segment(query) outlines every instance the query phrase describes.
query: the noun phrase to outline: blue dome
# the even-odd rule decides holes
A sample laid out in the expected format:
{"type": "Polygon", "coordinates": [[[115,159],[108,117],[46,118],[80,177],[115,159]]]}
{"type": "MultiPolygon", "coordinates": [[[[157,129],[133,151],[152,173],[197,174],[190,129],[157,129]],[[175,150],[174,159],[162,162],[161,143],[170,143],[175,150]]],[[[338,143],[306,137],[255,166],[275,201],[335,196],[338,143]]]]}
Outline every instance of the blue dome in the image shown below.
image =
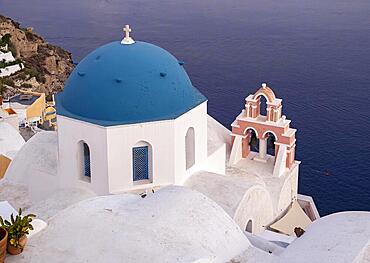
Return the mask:
{"type": "Polygon", "coordinates": [[[65,85],[64,91],[57,95],[57,114],[105,126],[139,123],[162,120],[174,119],[207,100],[192,84],[181,63],[172,55],[160,47],[143,42],[136,42],[130,45],[123,45],[119,42],[112,42],[101,47],[92,52],[80,62],[71,74],[65,85]]]}

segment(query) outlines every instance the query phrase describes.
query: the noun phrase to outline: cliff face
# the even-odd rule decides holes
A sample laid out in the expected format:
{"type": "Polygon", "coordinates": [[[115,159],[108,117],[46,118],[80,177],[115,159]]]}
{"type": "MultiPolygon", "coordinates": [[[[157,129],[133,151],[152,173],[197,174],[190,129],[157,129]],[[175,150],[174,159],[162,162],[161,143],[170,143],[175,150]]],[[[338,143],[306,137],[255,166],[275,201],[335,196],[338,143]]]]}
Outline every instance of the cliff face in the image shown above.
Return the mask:
{"type": "Polygon", "coordinates": [[[30,28],[21,28],[19,23],[0,15],[0,38],[8,34],[10,35],[10,41],[8,49],[12,52],[15,57],[23,62],[25,69],[11,76],[0,79],[2,87],[0,85],[0,93],[7,97],[16,93],[18,88],[29,89],[33,91],[44,92],[47,94],[54,93],[63,89],[64,83],[74,67],[70,53],[59,47],[49,44],[43,38],[37,34],[30,28]]]}

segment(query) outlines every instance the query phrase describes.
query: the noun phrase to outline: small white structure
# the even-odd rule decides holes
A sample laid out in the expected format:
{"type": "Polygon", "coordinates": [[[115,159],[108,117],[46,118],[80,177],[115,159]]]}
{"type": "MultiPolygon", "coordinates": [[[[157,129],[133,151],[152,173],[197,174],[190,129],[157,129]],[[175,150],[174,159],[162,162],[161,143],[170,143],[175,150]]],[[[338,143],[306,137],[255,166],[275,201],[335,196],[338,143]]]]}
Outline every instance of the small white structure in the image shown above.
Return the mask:
{"type": "Polygon", "coordinates": [[[0,77],[6,77],[11,75],[23,69],[24,67],[23,63],[18,64],[9,66],[8,66],[4,68],[0,68],[0,77]]]}
{"type": "MultiPolygon", "coordinates": [[[[24,67],[23,63],[18,64],[12,65],[11,65],[4,68],[0,68],[0,77],[6,77],[11,75],[23,69],[24,67]]],[[[11,52],[5,52],[0,51],[0,62],[7,62],[5,63],[14,62],[15,60],[15,59],[11,52]]]]}
{"type": "Polygon", "coordinates": [[[13,53],[9,51],[9,52],[4,53],[0,51],[0,61],[7,62],[11,62],[15,61],[15,59],[12,54],[13,53]]]}
{"type": "MultiPolygon", "coordinates": [[[[3,122],[10,124],[12,127],[18,131],[19,131],[19,121],[18,114],[11,108],[3,108],[0,100],[0,123],[3,122]]],[[[1,97],[0,99],[1,101],[1,97]]]]}
{"type": "MultiPolygon", "coordinates": [[[[5,46],[0,46],[0,52],[3,51],[3,52],[7,52],[8,50],[8,44],[3,45],[5,46]]],[[[1,35],[0,37],[2,37],[1,35]]]]}

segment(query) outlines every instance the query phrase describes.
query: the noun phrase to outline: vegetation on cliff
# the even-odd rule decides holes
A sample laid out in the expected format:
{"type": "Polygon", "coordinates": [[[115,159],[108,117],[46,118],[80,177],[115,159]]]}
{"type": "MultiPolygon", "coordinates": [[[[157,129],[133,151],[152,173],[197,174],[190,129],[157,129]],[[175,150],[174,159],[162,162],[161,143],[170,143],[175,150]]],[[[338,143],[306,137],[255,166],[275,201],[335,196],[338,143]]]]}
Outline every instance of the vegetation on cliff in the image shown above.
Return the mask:
{"type": "Polygon", "coordinates": [[[6,77],[0,78],[0,95],[7,97],[16,94],[19,88],[51,94],[59,91],[63,89],[64,83],[73,69],[73,64],[71,54],[59,47],[49,44],[40,36],[34,32],[32,28],[22,28],[20,24],[7,17],[0,15],[0,49],[4,52],[6,50],[11,51],[17,62],[10,62],[0,61],[0,68],[16,64],[23,63],[24,69],[10,76],[6,77]]]}

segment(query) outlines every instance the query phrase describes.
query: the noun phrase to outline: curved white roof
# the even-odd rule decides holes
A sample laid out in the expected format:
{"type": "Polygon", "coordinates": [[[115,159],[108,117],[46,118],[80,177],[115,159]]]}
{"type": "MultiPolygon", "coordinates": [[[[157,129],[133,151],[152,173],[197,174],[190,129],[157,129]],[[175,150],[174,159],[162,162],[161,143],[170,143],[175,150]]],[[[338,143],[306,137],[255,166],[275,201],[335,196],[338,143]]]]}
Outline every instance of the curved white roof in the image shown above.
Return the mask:
{"type": "Polygon", "coordinates": [[[234,217],[235,213],[248,189],[249,189],[257,185],[264,185],[263,181],[259,178],[255,176],[244,176],[246,177],[229,175],[227,176],[213,173],[206,171],[201,171],[194,174],[186,181],[184,185],[201,193],[205,195],[213,200],[218,204],[232,217],[234,217]]]}
{"type": "Polygon", "coordinates": [[[125,194],[119,195],[103,196],[83,201],[58,213],[55,217],[50,220],[47,228],[42,232],[31,238],[27,247],[20,257],[9,258],[8,262],[40,262],[40,258],[45,262],[104,262],[193,262],[201,259],[205,262],[226,262],[250,247],[249,241],[239,228],[223,210],[211,200],[196,191],[181,187],[170,186],[160,190],[143,198],[137,195],[125,194]]]}
{"type": "Polygon", "coordinates": [[[26,185],[32,200],[40,200],[45,199],[45,197],[53,193],[59,187],[57,177],[57,148],[58,150],[57,141],[57,136],[56,132],[41,132],[36,134],[29,140],[27,142],[17,154],[11,163],[5,174],[5,178],[9,180],[12,183],[26,185]]]}
{"type": "Polygon", "coordinates": [[[21,207],[27,211],[37,214],[38,218],[47,220],[65,208],[82,200],[95,196],[95,194],[89,190],[85,189],[76,189],[72,188],[64,189],[59,188],[57,174],[57,136],[56,132],[41,132],[34,135],[17,154],[8,168],[4,179],[0,181],[0,200],[7,200],[11,205],[17,209],[21,207]]]}
{"type": "Polygon", "coordinates": [[[277,262],[305,262],[309,263],[320,262],[365,262],[361,257],[370,252],[370,212],[342,212],[326,216],[315,221],[307,227],[306,232],[287,247],[283,254],[278,258],[277,262]]]}
{"type": "Polygon", "coordinates": [[[5,122],[0,122],[0,154],[2,154],[12,159],[16,152],[20,150],[21,148],[25,143],[24,139],[22,137],[17,130],[12,127],[11,125],[5,122]]]}

